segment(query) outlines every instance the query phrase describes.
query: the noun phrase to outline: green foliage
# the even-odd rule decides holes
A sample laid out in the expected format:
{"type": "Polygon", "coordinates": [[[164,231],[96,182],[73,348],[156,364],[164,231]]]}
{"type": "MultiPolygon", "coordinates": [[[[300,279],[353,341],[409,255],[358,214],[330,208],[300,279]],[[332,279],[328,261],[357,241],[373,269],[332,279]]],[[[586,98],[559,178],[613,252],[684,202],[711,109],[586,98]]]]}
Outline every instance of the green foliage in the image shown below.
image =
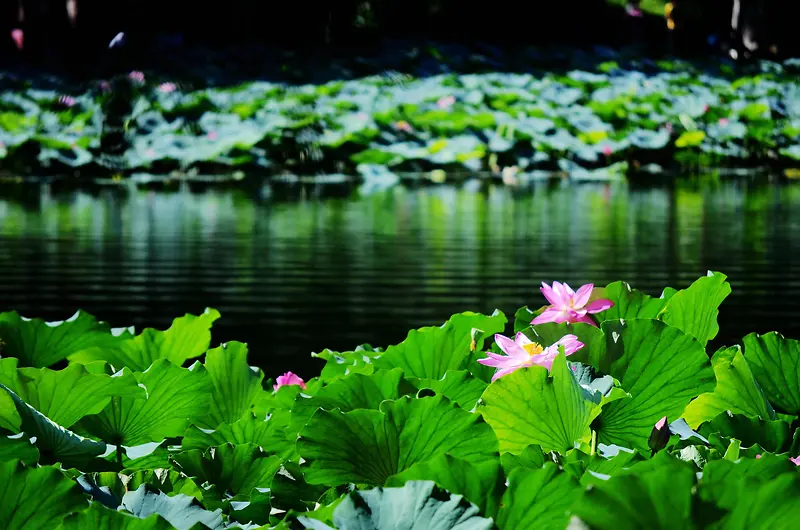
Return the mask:
{"type": "Polygon", "coordinates": [[[799,343],[774,333],[744,337],[744,347],[720,348],[710,361],[704,345],[716,335],[718,308],[731,290],[724,275],[713,272],[682,290],[668,288],[656,299],[619,282],[597,289],[592,298],[610,298],[616,305],[598,316],[599,328],[585,323],[529,325],[535,313],[525,308],[517,312],[513,327],[546,347],[571,332],[586,346],[567,357],[559,352],[550,369],[530,363],[491,382],[492,370],[477,363],[485,349],[499,355],[498,345],[486,343],[493,333],[506,333],[506,316],[459,313],[441,326],[411,331],[405,341],[384,350],[365,345],[343,354],[326,350],[316,356],[326,360],[319,378],[274,390],[259,369],[248,366],[246,345],[234,341],[209,350],[209,329],[218,312],[178,318],[167,332],[148,330],[137,336],[106,327],[84,312],[69,323],[51,324],[3,313],[0,329],[9,342],[0,364],[0,527],[73,529],[314,528],[429,529],[606,528],[789,528],[800,509],[800,453],[799,343]],[[184,361],[205,354],[205,360],[185,368],[184,361]],[[67,359],[64,369],[39,366],[67,359]]]}

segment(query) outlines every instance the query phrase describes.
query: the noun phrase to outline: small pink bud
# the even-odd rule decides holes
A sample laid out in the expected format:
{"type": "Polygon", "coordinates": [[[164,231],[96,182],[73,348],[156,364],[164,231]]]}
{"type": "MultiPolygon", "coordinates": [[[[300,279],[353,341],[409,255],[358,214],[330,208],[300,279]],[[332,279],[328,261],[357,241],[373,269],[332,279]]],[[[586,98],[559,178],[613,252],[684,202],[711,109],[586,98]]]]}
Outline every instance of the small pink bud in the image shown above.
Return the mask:
{"type": "Polygon", "coordinates": [[[703,112],[706,113],[709,111],[709,107],[706,103],[703,108],[703,112]]]}
{"type": "Polygon", "coordinates": [[[444,109],[448,108],[454,104],[456,100],[454,96],[450,95],[440,98],[437,102],[437,107],[444,109]]]}
{"type": "Polygon", "coordinates": [[[109,82],[104,80],[99,82],[99,86],[102,92],[109,92],[111,91],[111,87],[109,82]]]}
{"type": "Polygon", "coordinates": [[[726,118],[720,118],[718,122],[720,126],[725,126],[729,124],[729,120],[726,118]]]}
{"type": "Polygon", "coordinates": [[[59,97],[58,102],[61,105],[65,107],[71,107],[75,105],[76,101],[72,96],[67,95],[63,95],[59,97]]]}
{"type": "Polygon", "coordinates": [[[410,132],[413,130],[410,124],[406,121],[399,121],[394,124],[394,125],[397,130],[406,132],[410,132]]]}
{"type": "Polygon", "coordinates": [[[211,131],[207,133],[207,138],[212,141],[216,140],[217,138],[217,134],[215,131],[211,131]]]}
{"type": "Polygon", "coordinates": [[[158,91],[167,94],[165,93],[170,93],[176,90],[178,86],[174,83],[170,82],[164,82],[166,83],[162,83],[157,87],[158,91]]]}
{"type": "Polygon", "coordinates": [[[19,51],[23,50],[24,46],[24,34],[22,29],[16,28],[11,30],[10,35],[16,46],[19,51]]]}
{"type": "Polygon", "coordinates": [[[602,147],[602,150],[603,154],[608,157],[609,156],[612,154],[612,150],[610,146],[606,145],[602,147]]]}
{"type": "Polygon", "coordinates": [[[755,459],[761,459],[762,454],[761,456],[761,454],[756,454],[755,457],[755,459]]]}

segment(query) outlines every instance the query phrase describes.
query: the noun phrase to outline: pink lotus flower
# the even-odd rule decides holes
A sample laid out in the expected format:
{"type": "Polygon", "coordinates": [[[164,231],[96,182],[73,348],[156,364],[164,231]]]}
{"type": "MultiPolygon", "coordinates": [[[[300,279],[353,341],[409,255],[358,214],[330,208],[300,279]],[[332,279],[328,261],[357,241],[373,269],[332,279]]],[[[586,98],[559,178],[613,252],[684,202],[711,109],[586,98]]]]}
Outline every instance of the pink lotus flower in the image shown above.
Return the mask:
{"type": "Polygon", "coordinates": [[[548,322],[563,323],[572,323],[583,322],[597,327],[597,325],[589,315],[604,311],[613,306],[613,302],[606,299],[600,299],[589,302],[594,285],[590,284],[583,285],[575,292],[565,283],[554,282],[552,287],[543,282],[540,290],[551,304],[542,314],[533,319],[532,326],[548,322]]]}
{"type": "Polygon", "coordinates": [[[66,95],[64,95],[59,97],[58,102],[61,105],[65,107],[71,107],[75,105],[76,101],[74,97],[66,95]]]}
{"type": "Polygon", "coordinates": [[[609,156],[612,154],[612,149],[610,146],[606,145],[604,147],[603,145],[602,152],[603,154],[608,157],[609,156]]]}
{"type": "Polygon", "coordinates": [[[451,107],[455,103],[456,99],[453,95],[449,95],[441,98],[437,101],[437,107],[444,109],[451,107]]]}
{"type": "Polygon", "coordinates": [[[22,51],[24,47],[24,34],[22,29],[16,28],[11,30],[10,35],[16,46],[18,50],[22,51]]]}
{"type": "Polygon", "coordinates": [[[756,454],[755,457],[755,459],[761,459],[762,454],[761,456],[761,454],[756,454]]]}
{"type": "Polygon", "coordinates": [[[273,385],[273,388],[276,392],[281,386],[299,385],[302,389],[306,390],[306,384],[303,379],[298,376],[294,374],[290,371],[280,376],[276,380],[276,384],[273,385]]]}
{"type": "Polygon", "coordinates": [[[174,83],[170,82],[166,82],[160,84],[157,89],[159,92],[166,93],[164,94],[173,92],[177,89],[177,85],[174,83]]]}
{"type": "Polygon", "coordinates": [[[129,73],[129,78],[134,81],[138,83],[143,83],[145,78],[144,74],[140,71],[133,71],[129,73]]]}
{"type": "Polygon", "coordinates": [[[626,14],[631,17],[638,18],[644,17],[642,12],[638,7],[631,3],[629,3],[626,7],[626,14]]]}
{"type": "Polygon", "coordinates": [[[709,104],[708,106],[707,104],[703,106],[703,112],[705,113],[709,111],[709,104]]]}
{"type": "Polygon", "coordinates": [[[718,122],[720,126],[724,126],[728,125],[729,121],[727,118],[720,118],[718,122]]]}
{"type": "Polygon", "coordinates": [[[565,355],[569,356],[585,346],[575,335],[566,335],[557,342],[545,348],[527,338],[521,331],[516,336],[514,340],[499,334],[495,334],[495,340],[500,348],[507,356],[487,352],[488,358],[477,360],[482,365],[498,368],[492,378],[493,381],[518,369],[538,365],[551,369],[553,361],[559,352],[559,346],[563,346],[565,355]]]}
{"type": "Polygon", "coordinates": [[[795,465],[800,466],[800,455],[799,455],[796,457],[788,459],[795,464],[795,465]]]}
{"type": "Polygon", "coordinates": [[[394,124],[395,129],[400,130],[398,131],[410,132],[413,130],[410,124],[406,121],[399,121],[394,124]]]}

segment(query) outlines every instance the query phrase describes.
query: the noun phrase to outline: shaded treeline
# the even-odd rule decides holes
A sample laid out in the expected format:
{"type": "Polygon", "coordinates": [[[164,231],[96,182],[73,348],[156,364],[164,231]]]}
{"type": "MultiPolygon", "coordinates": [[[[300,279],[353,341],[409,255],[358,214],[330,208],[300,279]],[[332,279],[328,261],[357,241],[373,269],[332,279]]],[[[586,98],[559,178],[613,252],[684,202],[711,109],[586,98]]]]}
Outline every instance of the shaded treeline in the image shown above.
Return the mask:
{"type": "Polygon", "coordinates": [[[71,69],[108,60],[108,42],[121,31],[126,34],[126,45],[112,60],[117,64],[142,66],[153,57],[178,56],[180,47],[206,46],[217,49],[263,45],[276,49],[295,49],[315,52],[334,49],[347,55],[363,55],[389,39],[406,39],[447,41],[473,45],[479,41],[502,45],[625,45],[637,42],[648,55],[674,51],[684,55],[705,54],[715,46],[726,51],[726,41],[742,40],[741,34],[762,43],[761,50],[778,49],[791,56],[799,41],[794,36],[794,27],[800,20],[800,3],[796,0],[673,0],[676,28],[669,32],[664,16],[648,14],[641,18],[628,17],[620,2],[614,4],[604,0],[543,0],[523,2],[516,0],[278,0],[0,0],[0,68],[23,61],[27,64],[57,64],[71,69]],[[9,36],[16,27],[24,30],[25,46],[21,52],[9,36]],[[740,15],[739,28],[732,28],[732,11],[738,2],[740,15]]]}

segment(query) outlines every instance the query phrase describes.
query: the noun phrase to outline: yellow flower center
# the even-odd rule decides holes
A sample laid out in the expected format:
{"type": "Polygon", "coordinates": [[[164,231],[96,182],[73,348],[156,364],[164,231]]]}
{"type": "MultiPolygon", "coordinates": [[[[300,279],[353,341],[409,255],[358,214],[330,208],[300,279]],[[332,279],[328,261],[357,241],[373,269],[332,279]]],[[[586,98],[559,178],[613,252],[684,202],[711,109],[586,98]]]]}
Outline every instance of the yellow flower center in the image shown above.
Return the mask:
{"type": "Polygon", "coordinates": [[[525,351],[528,355],[532,357],[543,353],[544,349],[542,346],[536,343],[530,343],[522,346],[525,351]]]}

